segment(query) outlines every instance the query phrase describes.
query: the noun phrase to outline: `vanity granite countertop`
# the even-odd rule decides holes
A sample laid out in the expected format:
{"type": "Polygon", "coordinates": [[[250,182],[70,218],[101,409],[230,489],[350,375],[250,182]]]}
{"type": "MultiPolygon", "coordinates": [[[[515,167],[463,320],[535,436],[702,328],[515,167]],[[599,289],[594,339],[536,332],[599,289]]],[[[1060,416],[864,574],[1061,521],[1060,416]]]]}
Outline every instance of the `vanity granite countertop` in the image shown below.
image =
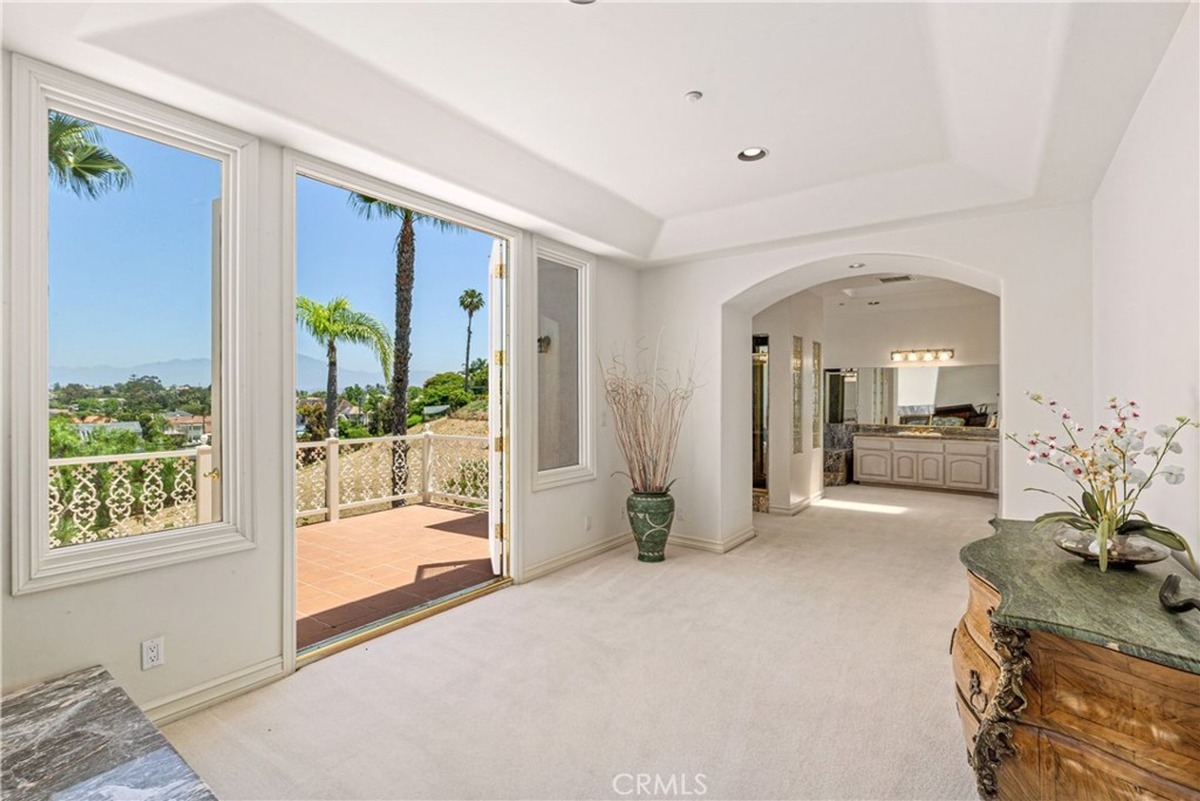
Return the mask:
{"type": "Polygon", "coordinates": [[[215,801],[216,797],[102,666],[98,666],[78,671],[10,694],[2,699],[2,774],[0,794],[6,801],[109,799],[137,799],[141,801],[215,801]]]}
{"type": "Polygon", "coordinates": [[[1200,582],[1173,558],[1131,570],[1112,569],[1102,574],[1097,567],[1056,547],[1048,530],[1034,531],[1032,521],[995,520],[996,534],[962,547],[959,558],[970,571],[999,590],[1002,600],[992,615],[992,622],[1010,627],[1048,632],[1101,646],[1200,676],[1200,611],[1171,613],[1161,606],[1157,594],[1166,577],[1173,573],[1182,577],[1181,597],[1200,597],[1200,582]]]}
{"type": "Polygon", "coordinates": [[[963,426],[923,426],[905,425],[859,424],[853,436],[892,437],[907,437],[952,440],[965,440],[995,442],[999,441],[999,430],[994,428],[969,427],[963,426]]]}

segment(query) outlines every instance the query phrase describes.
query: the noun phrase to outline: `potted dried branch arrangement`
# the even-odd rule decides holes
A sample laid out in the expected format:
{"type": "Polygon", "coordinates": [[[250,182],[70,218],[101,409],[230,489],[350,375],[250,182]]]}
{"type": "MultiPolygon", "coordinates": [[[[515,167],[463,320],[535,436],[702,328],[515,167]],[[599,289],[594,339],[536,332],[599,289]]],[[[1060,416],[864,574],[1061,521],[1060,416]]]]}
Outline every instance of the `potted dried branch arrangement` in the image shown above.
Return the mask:
{"type": "Polygon", "coordinates": [[[658,562],[664,560],[666,543],[674,517],[675,503],[670,491],[672,481],[669,477],[683,417],[694,391],[692,373],[671,375],[658,364],[658,348],[648,369],[631,368],[623,358],[615,356],[608,367],[603,367],[605,398],[613,414],[615,434],[628,468],[628,473],[617,472],[630,478],[632,491],[626,505],[632,531],[638,546],[638,560],[648,562],[658,562]]]}

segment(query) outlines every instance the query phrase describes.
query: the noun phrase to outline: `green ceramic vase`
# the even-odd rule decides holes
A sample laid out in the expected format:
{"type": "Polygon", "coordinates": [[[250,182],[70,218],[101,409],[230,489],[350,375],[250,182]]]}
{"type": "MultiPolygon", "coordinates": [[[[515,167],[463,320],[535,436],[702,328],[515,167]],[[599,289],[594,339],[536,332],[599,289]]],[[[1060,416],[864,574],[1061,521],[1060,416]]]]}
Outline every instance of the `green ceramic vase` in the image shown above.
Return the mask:
{"type": "Polygon", "coordinates": [[[638,549],[638,560],[646,562],[659,562],[664,560],[666,543],[674,517],[675,505],[674,499],[668,492],[648,493],[633,492],[627,500],[627,510],[631,526],[638,549]]]}

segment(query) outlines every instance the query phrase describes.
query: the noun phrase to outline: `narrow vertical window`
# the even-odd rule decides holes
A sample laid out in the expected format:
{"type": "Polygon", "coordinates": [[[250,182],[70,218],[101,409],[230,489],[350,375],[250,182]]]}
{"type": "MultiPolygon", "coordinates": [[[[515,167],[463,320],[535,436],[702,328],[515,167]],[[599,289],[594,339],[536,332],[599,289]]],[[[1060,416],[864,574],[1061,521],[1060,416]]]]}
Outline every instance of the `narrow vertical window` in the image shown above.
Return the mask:
{"type": "Polygon", "coordinates": [[[564,252],[539,247],[536,272],[537,300],[536,370],[537,374],[537,487],[542,488],[594,476],[591,458],[593,433],[590,424],[591,406],[589,374],[588,287],[590,262],[564,252]]]}

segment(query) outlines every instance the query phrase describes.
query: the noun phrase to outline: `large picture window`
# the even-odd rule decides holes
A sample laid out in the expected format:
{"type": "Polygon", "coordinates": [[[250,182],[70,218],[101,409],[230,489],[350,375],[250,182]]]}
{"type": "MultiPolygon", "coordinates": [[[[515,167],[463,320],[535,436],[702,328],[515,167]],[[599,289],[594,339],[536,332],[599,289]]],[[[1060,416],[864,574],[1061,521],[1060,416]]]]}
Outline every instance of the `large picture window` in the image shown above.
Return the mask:
{"type": "Polygon", "coordinates": [[[12,340],[32,345],[10,352],[14,372],[11,426],[15,443],[11,475],[24,475],[14,506],[14,593],[28,592],[246,547],[252,543],[238,525],[237,384],[233,379],[238,347],[238,257],[243,227],[237,223],[250,138],[52,68],[15,56],[13,166],[12,340]]]}

